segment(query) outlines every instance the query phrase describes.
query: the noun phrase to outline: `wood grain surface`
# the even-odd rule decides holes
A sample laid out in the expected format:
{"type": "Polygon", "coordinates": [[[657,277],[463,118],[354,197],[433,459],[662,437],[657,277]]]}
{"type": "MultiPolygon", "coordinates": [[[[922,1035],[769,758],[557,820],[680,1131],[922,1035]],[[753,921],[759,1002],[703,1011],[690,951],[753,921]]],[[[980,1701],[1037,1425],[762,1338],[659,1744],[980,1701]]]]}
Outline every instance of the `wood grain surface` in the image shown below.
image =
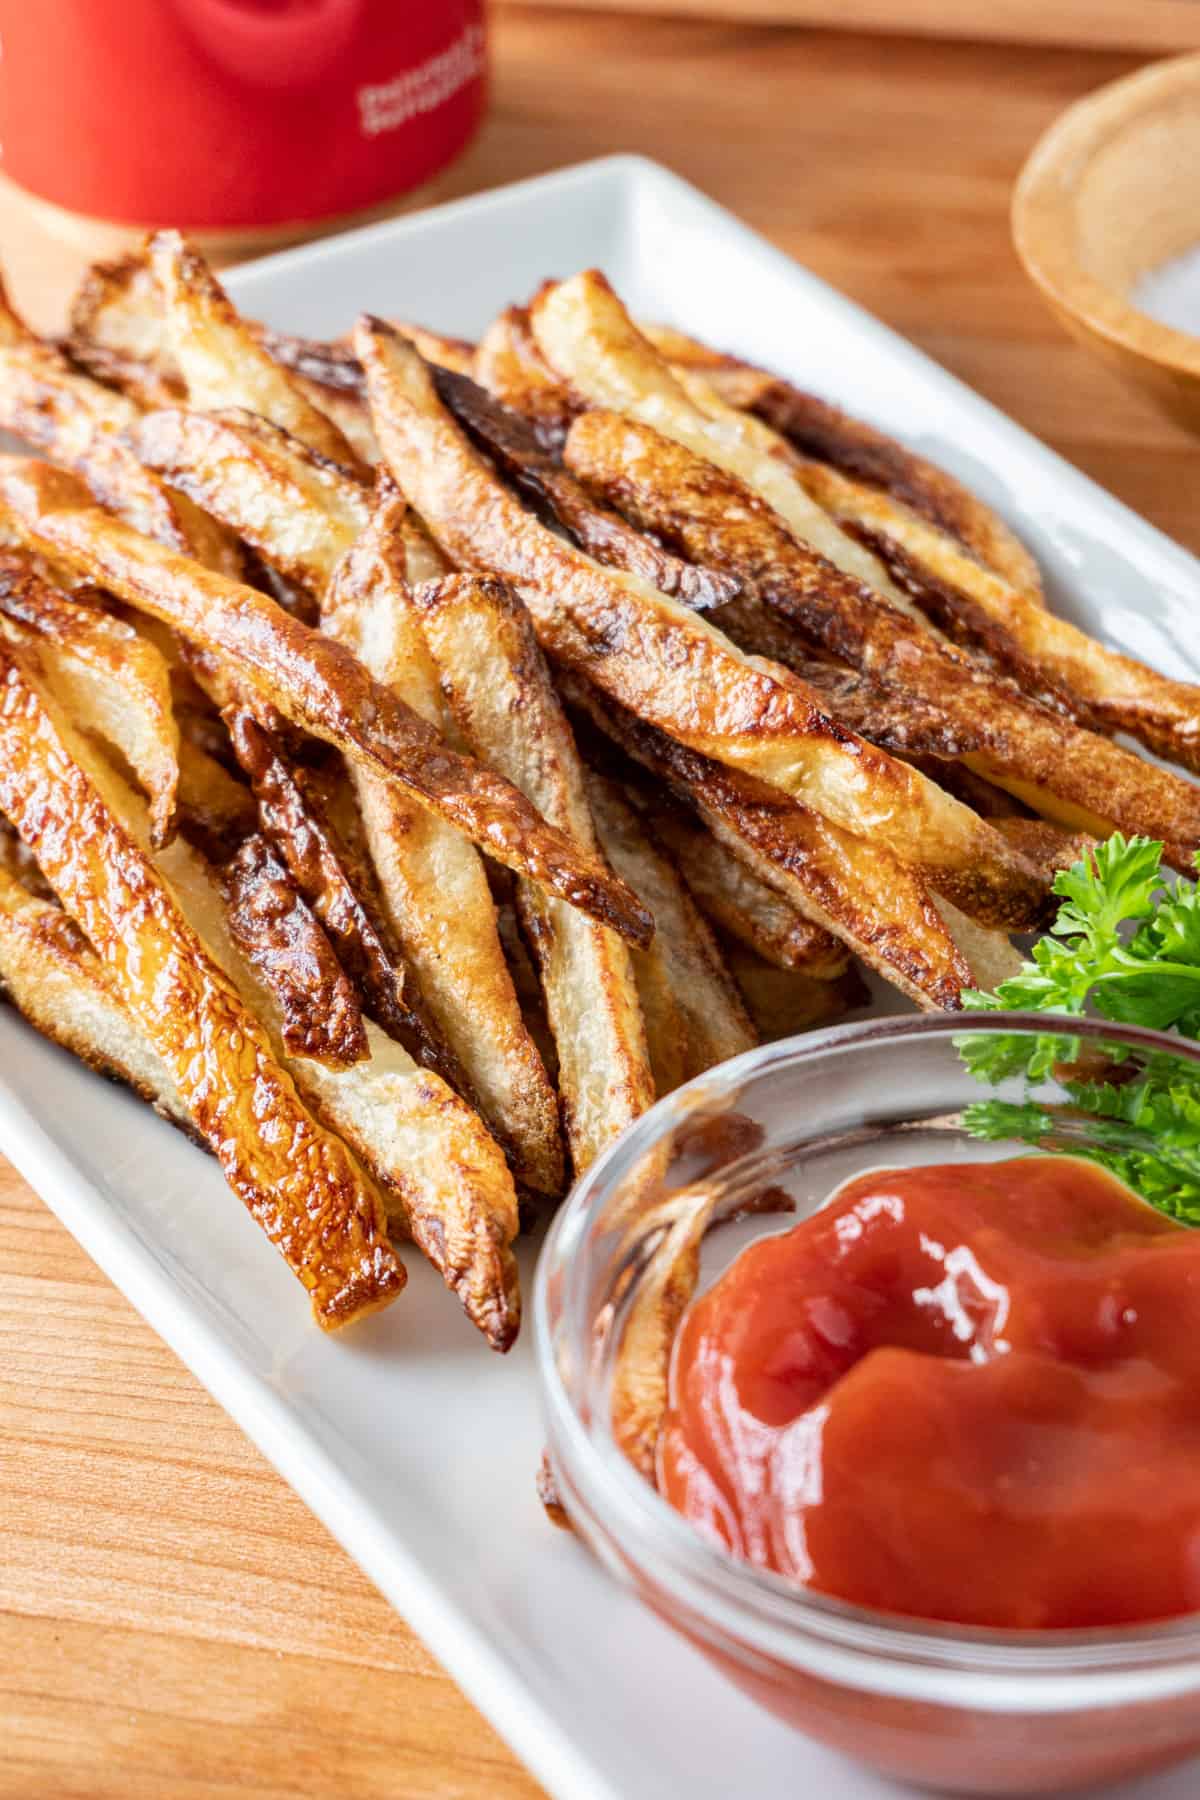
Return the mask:
{"type": "MultiPolygon", "coordinates": [[[[527,1800],[539,1790],[353,1565],[13,1173],[0,1177],[0,1797],[108,1800],[342,1795],[361,1800],[527,1800]]],[[[1021,276],[1008,240],[1008,192],[1024,154],[1055,113],[1081,93],[1137,66],[1133,57],[833,35],[687,21],[507,10],[496,20],[493,119],[454,185],[483,187],[619,148],[658,156],[919,344],[1167,531],[1200,550],[1195,446],[1059,332],[1021,276]]],[[[46,325],[60,315],[79,258],[48,241],[10,191],[0,195],[0,254],[18,300],[46,325]]]]}
{"type": "Polygon", "coordinates": [[[1179,0],[995,0],[988,6],[964,4],[964,0],[653,0],[560,0],[560,4],[591,10],[624,10],[768,24],[819,25],[838,29],[941,36],[966,39],[1164,52],[1200,49],[1200,10],[1179,0]]]}

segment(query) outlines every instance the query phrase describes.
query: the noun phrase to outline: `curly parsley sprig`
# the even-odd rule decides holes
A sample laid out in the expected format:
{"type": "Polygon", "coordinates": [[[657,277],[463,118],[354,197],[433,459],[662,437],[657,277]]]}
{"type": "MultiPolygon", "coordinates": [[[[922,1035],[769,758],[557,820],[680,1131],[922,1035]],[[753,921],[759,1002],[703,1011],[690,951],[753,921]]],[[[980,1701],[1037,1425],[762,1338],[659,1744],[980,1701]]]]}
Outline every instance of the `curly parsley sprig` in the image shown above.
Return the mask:
{"type": "MultiPolygon", "coordinates": [[[[1051,931],[1035,945],[1031,960],[992,993],[969,991],[962,997],[968,1010],[1045,1012],[1068,1017],[1092,1013],[1118,1024],[1136,1024],[1200,1039],[1200,896],[1195,882],[1181,879],[1172,887],[1162,872],[1162,843],[1117,833],[1055,879],[1054,891],[1063,902],[1051,931]]],[[[1110,1081],[1083,1063],[1073,1079],[1071,1065],[1081,1057],[1081,1043],[1058,1034],[1032,1037],[998,1031],[960,1040],[960,1053],[975,1078],[993,1085],[1022,1075],[1030,1086],[1055,1078],[1071,1104],[1063,1109],[1034,1102],[982,1101],[964,1109],[964,1123],[975,1135],[995,1141],[1013,1139],[1086,1156],[1108,1168],[1158,1208],[1192,1224],[1200,1224],[1200,1079],[1191,1065],[1165,1052],[1138,1059],[1125,1069],[1117,1045],[1106,1048],[1110,1081]]]]}

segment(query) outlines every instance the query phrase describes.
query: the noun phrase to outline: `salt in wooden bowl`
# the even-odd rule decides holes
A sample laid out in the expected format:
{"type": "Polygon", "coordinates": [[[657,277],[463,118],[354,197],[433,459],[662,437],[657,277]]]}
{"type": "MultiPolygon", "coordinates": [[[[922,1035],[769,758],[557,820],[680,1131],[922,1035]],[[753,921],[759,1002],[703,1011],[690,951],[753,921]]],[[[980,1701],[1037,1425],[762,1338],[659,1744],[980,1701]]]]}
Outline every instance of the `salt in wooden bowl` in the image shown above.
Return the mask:
{"type": "Polygon", "coordinates": [[[1200,54],[1167,60],[1103,88],[1069,108],[1040,139],[1019,177],[1011,209],[1014,243],[1025,268],[1066,328],[1189,429],[1200,432],[1200,54]]]}

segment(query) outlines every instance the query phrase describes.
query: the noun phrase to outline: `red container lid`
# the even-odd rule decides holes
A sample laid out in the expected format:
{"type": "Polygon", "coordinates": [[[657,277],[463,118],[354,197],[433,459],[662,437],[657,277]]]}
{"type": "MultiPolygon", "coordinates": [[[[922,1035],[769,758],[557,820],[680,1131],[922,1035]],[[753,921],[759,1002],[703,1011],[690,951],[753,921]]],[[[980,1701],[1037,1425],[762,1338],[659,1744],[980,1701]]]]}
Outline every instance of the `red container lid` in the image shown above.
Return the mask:
{"type": "Polygon", "coordinates": [[[482,0],[121,0],[0,0],[0,152],[6,174],[41,198],[90,217],[131,224],[171,223],[198,230],[285,225],[320,219],[374,205],[430,180],[465,145],[481,118],[486,84],[482,0]]]}

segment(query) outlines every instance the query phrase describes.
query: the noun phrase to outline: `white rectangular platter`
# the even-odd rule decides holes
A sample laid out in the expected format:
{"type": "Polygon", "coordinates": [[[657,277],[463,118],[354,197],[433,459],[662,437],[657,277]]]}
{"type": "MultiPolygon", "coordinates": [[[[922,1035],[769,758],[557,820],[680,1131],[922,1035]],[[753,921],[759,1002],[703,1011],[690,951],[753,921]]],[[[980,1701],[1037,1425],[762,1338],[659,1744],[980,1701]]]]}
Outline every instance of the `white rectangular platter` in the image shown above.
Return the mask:
{"type": "MultiPolygon", "coordinates": [[[[292,1277],[225,1188],[213,1163],[137,1102],[91,1075],[0,1007],[0,1145],[78,1239],[268,1456],[420,1634],[557,1800],[724,1800],[742,1792],[763,1800],[885,1800],[901,1792],[769,1720],[591,1564],[577,1542],[547,1526],[533,1488],[541,1441],[529,1337],[506,1359],[491,1357],[427,1268],[412,1266],[409,1290],[392,1310],[336,1341],[318,1333],[292,1277]]],[[[418,320],[450,333],[472,335],[503,304],[529,295],[542,278],[600,265],[640,315],[672,322],[788,374],[903,438],[965,479],[1012,521],[1041,558],[1053,604],[1111,643],[1173,673],[1199,674],[1200,565],[919,353],[663,169],[635,158],[613,158],[283,254],[236,271],[227,284],[247,313],[314,336],[343,332],[361,308],[418,320]]],[[[1182,1800],[1196,1792],[1196,1767],[1123,1789],[1123,1800],[1182,1800]]]]}

